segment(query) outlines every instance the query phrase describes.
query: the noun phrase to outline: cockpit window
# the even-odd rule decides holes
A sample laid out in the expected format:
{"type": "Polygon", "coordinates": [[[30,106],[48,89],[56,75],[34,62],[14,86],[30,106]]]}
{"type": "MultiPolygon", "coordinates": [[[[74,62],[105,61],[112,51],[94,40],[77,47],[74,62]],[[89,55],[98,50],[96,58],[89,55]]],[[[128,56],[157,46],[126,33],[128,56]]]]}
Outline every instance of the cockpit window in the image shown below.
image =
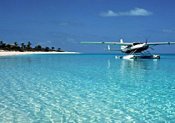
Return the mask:
{"type": "Polygon", "coordinates": [[[133,43],[133,45],[142,44],[140,43],[133,43]]]}

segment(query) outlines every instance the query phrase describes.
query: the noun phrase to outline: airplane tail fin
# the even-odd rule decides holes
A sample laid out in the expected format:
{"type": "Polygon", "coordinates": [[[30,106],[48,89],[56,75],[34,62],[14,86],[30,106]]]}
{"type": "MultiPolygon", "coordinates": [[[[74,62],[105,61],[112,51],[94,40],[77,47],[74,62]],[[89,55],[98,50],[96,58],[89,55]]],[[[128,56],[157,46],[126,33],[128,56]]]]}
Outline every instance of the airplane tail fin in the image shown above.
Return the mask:
{"type": "MultiPolygon", "coordinates": [[[[123,39],[120,39],[120,43],[124,43],[123,39]]],[[[125,46],[120,45],[122,46],[119,48],[123,49],[125,46]]]]}
{"type": "Polygon", "coordinates": [[[123,39],[120,39],[120,43],[123,43],[123,39]]]}

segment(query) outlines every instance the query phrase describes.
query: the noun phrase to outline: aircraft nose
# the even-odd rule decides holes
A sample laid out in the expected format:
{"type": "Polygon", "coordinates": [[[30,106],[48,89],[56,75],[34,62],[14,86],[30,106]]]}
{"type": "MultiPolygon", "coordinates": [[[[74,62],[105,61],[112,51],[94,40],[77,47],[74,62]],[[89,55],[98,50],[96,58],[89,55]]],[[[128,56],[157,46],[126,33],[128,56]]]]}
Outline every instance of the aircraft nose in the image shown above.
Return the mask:
{"type": "Polygon", "coordinates": [[[143,46],[147,47],[149,45],[146,43],[144,43],[143,46]]]}

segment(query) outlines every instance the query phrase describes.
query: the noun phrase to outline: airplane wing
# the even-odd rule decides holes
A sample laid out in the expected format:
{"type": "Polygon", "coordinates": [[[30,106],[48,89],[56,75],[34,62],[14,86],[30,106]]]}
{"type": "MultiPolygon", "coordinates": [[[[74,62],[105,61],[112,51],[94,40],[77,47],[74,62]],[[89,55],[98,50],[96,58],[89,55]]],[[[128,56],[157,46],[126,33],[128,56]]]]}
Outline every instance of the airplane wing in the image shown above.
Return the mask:
{"type": "Polygon", "coordinates": [[[168,45],[175,44],[175,42],[149,42],[146,44],[154,46],[157,45],[168,45]]]}
{"type": "Polygon", "coordinates": [[[128,43],[124,42],[126,43],[116,42],[79,42],[82,44],[100,44],[113,45],[120,45],[121,46],[132,45],[134,43],[128,43]]]}
{"type": "MultiPolygon", "coordinates": [[[[133,45],[133,43],[125,42],[79,42],[82,44],[100,44],[113,45],[125,46],[129,45],[133,45]]],[[[152,46],[161,45],[168,45],[175,44],[175,42],[149,42],[146,44],[152,46]]]]}

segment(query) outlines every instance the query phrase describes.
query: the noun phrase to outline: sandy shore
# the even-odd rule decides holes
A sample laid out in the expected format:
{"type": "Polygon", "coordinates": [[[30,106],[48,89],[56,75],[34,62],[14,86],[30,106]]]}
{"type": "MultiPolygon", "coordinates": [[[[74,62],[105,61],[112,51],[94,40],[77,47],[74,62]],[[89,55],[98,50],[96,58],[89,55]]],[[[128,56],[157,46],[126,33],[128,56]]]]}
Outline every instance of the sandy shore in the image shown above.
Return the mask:
{"type": "Polygon", "coordinates": [[[0,51],[0,56],[7,56],[20,55],[34,54],[80,54],[77,52],[25,52],[11,51],[0,51]]]}

